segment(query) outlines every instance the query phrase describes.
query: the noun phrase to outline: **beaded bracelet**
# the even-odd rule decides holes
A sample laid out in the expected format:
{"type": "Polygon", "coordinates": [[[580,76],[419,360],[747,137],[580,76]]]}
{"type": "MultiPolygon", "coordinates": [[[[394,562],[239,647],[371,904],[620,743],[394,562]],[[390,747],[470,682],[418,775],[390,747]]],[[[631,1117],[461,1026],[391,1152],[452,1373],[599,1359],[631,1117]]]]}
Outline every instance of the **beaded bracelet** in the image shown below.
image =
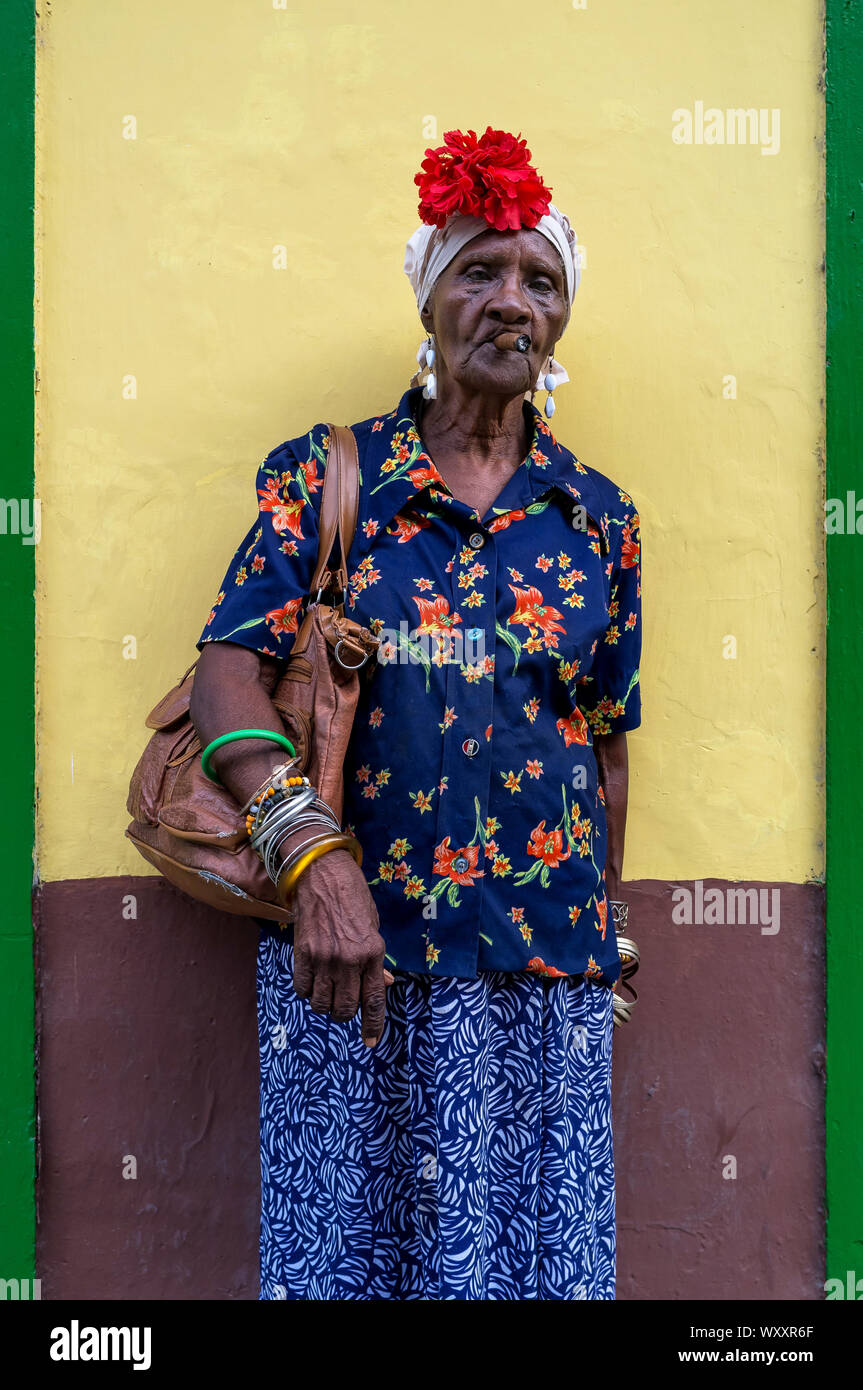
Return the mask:
{"type": "Polygon", "coordinates": [[[287,762],[274,766],[270,774],[251,795],[241,809],[241,814],[247,814],[254,803],[256,805],[262,793],[271,785],[279,785],[282,778],[293,775],[300,760],[298,755],[287,762]]]}
{"type": "Polygon", "coordinates": [[[255,795],[252,800],[249,812],[246,816],[246,828],[249,835],[259,826],[264,805],[266,801],[277,796],[277,790],[283,790],[287,792],[288,788],[295,787],[299,788],[310,785],[307,778],[296,774],[287,777],[277,786],[274,779],[255,795]]]}

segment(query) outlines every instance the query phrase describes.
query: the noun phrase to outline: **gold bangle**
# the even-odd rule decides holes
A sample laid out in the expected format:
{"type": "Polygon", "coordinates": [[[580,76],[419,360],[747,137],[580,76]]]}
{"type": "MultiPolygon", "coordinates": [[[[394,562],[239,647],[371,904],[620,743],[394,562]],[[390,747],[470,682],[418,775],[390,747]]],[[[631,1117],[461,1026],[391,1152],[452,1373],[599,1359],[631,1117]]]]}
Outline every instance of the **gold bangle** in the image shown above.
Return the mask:
{"type": "Polygon", "coordinates": [[[618,951],[622,966],[626,968],[624,972],[628,978],[638,970],[640,963],[640,951],[634,939],[619,935],[616,939],[618,951]]]}
{"type": "Polygon", "coordinates": [[[635,988],[622,973],[612,987],[612,1005],[613,1021],[616,1027],[631,1020],[634,1006],[638,999],[638,994],[635,988]],[[618,991],[619,986],[627,989],[632,996],[630,1000],[624,999],[618,991]]]}
{"type": "Polygon", "coordinates": [[[317,842],[302,854],[284,873],[279,875],[276,887],[278,900],[284,902],[293,891],[300,876],[312,862],[330,850],[340,848],[348,849],[358,866],[362,864],[362,849],[355,837],[339,833],[331,836],[317,842]]]}
{"type": "Polygon", "coordinates": [[[613,1022],[614,1026],[619,1026],[631,1020],[632,1016],[632,1010],[635,1000],[629,1001],[624,1000],[616,994],[612,994],[612,1006],[613,1022]]]}

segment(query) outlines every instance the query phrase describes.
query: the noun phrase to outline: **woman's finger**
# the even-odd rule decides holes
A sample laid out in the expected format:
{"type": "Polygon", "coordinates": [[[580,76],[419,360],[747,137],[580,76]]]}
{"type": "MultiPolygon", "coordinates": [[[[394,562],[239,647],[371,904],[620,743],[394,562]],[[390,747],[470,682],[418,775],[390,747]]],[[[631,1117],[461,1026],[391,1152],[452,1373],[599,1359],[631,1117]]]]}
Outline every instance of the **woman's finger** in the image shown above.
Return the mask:
{"type": "Polygon", "coordinates": [[[370,966],[363,972],[361,988],[362,1030],[362,1037],[365,1044],[370,1047],[375,1046],[383,1030],[386,1008],[386,998],[384,977],[387,973],[379,964],[370,966]]]}
{"type": "Polygon", "coordinates": [[[316,1013],[328,1013],[332,1011],[334,985],[332,978],[319,969],[315,974],[314,983],[310,999],[310,1006],[316,1013]]]}
{"type": "Polygon", "coordinates": [[[358,969],[346,967],[336,976],[333,989],[333,999],[331,1013],[334,1020],[338,1022],[346,1022],[354,1017],[360,1005],[360,973],[358,969]]]}
{"type": "Polygon", "coordinates": [[[314,969],[310,959],[305,952],[295,947],[294,952],[293,977],[293,988],[299,998],[306,998],[311,994],[314,983],[314,969]]]}

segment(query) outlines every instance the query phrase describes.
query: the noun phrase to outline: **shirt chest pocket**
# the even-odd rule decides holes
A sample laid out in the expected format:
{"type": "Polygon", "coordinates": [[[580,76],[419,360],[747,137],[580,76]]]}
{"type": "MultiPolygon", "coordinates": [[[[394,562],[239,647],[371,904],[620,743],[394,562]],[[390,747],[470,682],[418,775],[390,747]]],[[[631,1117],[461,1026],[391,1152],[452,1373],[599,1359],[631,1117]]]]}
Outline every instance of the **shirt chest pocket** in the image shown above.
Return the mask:
{"type": "Polygon", "coordinates": [[[469,614],[462,615],[458,601],[453,601],[452,540],[439,527],[434,531],[429,520],[406,513],[397,515],[385,531],[376,536],[352,574],[349,591],[349,616],[369,627],[381,639],[377,665],[418,664],[424,667],[445,657],[452,659],[463,643],[465,626],[471,623],[469,614]]]}
{"type": "Polygon", "coordinates": [[[503,566],[498,573],[498,635],[507,640],[522,663],[527,657],[549,655],[584,670],[590,659],[591,648],[607,629],[609,617],[608,547],[604,536],[590,517],[581,528],[570,526],[566,512],[554,510],[545,527],[537,528],[537,539],[526,554],[523,546],[519,568],[503,566]]]}

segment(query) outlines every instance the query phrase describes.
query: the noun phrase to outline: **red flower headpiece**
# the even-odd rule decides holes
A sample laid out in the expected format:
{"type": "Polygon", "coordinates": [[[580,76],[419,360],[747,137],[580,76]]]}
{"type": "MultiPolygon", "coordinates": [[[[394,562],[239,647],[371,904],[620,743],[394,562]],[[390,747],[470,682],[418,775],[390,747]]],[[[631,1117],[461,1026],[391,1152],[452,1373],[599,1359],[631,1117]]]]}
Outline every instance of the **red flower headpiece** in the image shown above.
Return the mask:
{"type": "Polygon", "coordinates": [[[548,209],[552,194],[531,164],[531,153],[524,140],[509,133],[488,127],[484,135],[478,138],[473,130],[445,132],[443,146],[427,149],[421,168],[414,181],[420,188],[419,216],[425,224],[442,228],[451,214],[458,212],[483,218],[496,230],[534,228],[548,209]]]}

